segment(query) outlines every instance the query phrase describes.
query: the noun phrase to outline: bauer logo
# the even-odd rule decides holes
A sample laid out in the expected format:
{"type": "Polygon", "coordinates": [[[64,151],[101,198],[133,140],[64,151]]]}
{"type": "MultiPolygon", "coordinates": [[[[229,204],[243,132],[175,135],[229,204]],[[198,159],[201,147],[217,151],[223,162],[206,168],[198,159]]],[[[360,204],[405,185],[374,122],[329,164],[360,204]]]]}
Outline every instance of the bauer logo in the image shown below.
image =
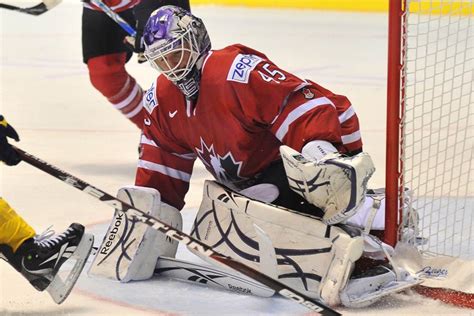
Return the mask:
{"type": "Polygon", "coordinates": [[[228,74],[227,79],[229,81],[233,81],[243,83],[248,83],[249,79],[250,73],[263,58],[253,55],[249,55],[239,54],[235,58],[231,67],[228,74]]]}

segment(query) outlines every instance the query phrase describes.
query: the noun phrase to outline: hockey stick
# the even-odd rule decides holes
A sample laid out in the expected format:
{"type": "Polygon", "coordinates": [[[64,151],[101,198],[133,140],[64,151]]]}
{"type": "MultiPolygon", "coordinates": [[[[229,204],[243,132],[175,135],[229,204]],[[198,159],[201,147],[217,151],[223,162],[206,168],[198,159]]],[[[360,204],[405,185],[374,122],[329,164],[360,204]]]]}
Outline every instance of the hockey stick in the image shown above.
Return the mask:
{"type": "Polygon", "coordinates": [[[183,243],[194,250],[255,280],[267,286],[286,298],[296,302],[305,307],[322,315],[342,315],[318,300],[309,297],[266,275],[244,264],[217,252],[211,247],[185,233],[138,209],[93,186],[70,174],[26,152],[14,146],[12,146],[19,154],[22,159],[27,163],[43,171],[73,187],[88,194],[101,201],[125,213],[134,220],[142,222],[156,230],[179,242],[183,243]]]}
{"type": "Polygon", "coordinates": [[[0,4],[0,8],[2,8],[28,14],[37,16],[42,14],[46,12],[59,4],[62,0],[44,0],[44,1],[34,6],[26,8],[23,8],[7,4],[1,3],[0,4]]]}
{"type": "Polygon", "coordinates": [[[128,24],[120,15],[115,12],[109,7],[106,5],[100,0],[90,0],[91,3],[98,7],[107,15],[112,19],[124,30],[130,35],[134,37],[136,36],[136,32],[133,27],[128,24]]]}
{"type": "Polygon", "coordinates": [[[270,297],[274,295],[275,291],[249,278],[234,274],[228,272],[214,267],[206,266],[197,263],[171,258],[159,256],[156,267],[154,272],[156,276],[164,276],[176,279],[214,287],[220,289],[224,289],[243,294],[253,295],[263,297],[270,297]]]}

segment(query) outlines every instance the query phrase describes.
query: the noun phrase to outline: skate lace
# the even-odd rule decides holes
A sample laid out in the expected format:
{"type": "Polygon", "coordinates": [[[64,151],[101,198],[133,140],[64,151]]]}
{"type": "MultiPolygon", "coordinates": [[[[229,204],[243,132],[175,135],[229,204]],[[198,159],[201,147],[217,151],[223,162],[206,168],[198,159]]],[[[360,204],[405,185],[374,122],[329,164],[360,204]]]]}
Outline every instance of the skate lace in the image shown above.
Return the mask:
{"type": "Polygon", "coordinates": [[[60,234],[56,235],[55,236],[55,232],[50,225],[47,229],[40,234],[35,236],[34,239],[35,243],[41,247],[52,247],[59,243],[62,239],[66,238],[66,235],[73,230],[70,226],[66,231],[60,234]]]}

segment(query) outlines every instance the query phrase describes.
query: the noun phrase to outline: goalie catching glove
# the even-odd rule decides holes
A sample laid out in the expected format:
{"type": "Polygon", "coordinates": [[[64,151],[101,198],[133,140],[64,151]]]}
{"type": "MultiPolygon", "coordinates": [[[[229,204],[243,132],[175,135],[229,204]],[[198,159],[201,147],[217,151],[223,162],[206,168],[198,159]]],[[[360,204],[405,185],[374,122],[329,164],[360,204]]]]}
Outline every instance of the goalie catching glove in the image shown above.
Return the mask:
{"type": "Polygon", "coordinates": [[[351,157],[347,157],[335,152],[327,152],[329,146],[335,149],[329,142],[314,141],[307,144],[303,149],[303,155],[287,146],[281,146],[280,151],[289,183],[291,189],[324,212],[323,221],[327,224],[334,224],[342,222],[356,213],[359,206],[363,203],[367,189],[367,183],[375,170],[373,163],[369,155],[363,152],[351,157]],[[312,155],[307,154],[308,149],[314,149],[312,155]]]}

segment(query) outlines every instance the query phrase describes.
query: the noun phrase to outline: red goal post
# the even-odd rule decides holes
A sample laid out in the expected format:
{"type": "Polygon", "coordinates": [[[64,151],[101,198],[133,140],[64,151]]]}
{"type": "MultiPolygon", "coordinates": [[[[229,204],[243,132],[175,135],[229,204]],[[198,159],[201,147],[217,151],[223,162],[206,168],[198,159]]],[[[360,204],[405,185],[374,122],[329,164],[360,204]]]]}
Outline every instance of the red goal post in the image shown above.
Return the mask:
{"type": "Polygon", "coordinates": [[[430,273],[441,273],[436,282],[426,281],[423,293],[455,304],[474,308],[473,283],[474,231],[474,84],[474,5],[472,0],[389,0],[389,7],[386,157],[386,224],[385,241],[394,246],[401,240],[416,247],[420,255],[419,269],[431,267],[430,273]],[[402,229],[412,229],[414,234],[401,234],[402,229]],[[422,245],[413,236],[424,237],[422,245]],[[404,206],[416,211],[401,212],[404,206]]]}

